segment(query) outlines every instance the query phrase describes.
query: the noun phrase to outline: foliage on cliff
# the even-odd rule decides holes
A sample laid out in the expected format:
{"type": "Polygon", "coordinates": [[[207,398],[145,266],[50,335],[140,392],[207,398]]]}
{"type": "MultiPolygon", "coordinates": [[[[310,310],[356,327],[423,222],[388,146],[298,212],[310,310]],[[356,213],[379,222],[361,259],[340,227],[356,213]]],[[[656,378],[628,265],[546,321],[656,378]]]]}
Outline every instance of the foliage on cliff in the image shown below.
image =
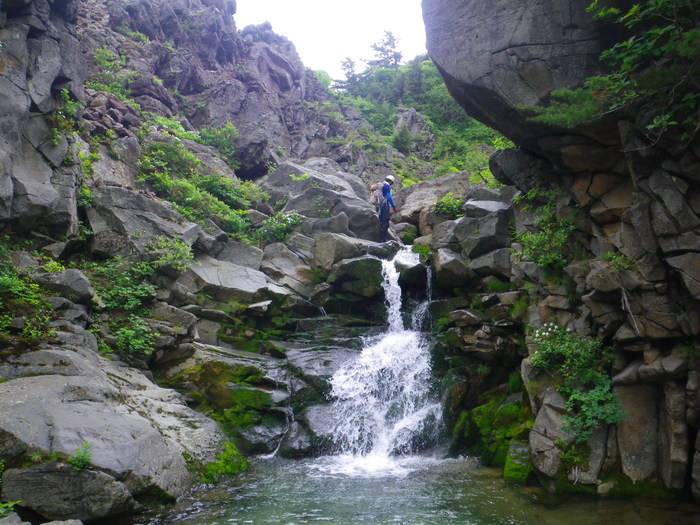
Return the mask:
{"type": "Polygon", "coordinates": [[[587,9],[597,18],[615,20],[630,36],[602,53],[601,60],[611,69],[609,74],[587,78],[582,88],[574,90],[563,89],[553,93],[554,101],[546,108],[531,108],[538,114],[535,120],[566,127],[571,127],[598,119],[605,114],[643,103],[650,103],[655,110],[646,123],[647,137],[655,143],[663,133],[671,128],[679,129],[681,142],[688,144],[700,128],[700,20],[698,16],[700,0],[649,0],[632,5],[628,10],[614,7],[604,0],[595,0],[587,9]]]}

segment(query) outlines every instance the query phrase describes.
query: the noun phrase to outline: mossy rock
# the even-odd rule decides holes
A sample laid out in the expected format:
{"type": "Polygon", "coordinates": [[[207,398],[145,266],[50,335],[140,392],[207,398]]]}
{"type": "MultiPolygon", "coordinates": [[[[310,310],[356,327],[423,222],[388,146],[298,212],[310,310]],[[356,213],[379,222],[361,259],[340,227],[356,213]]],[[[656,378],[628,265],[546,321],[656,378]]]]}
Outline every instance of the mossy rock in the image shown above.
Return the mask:
{"type": "Polygon", "coordinates": [[[505,466],[509,451],[511,440],[526,440],[533,423],[533,417],[529,406],[522,403],[521,394],[507,395],[501,391],[497,390],[482,397],[485,403],[469,411],[464,411],[457,417],[453,432],[453,449],[461,447],[472,447],[472,452],[480,456],[484,464],[492,466],[505,466]]]}
{"type": "Polygon", "coordinates": [[[527,441],[512,439],[510,442],[509,449],[506,457],[503,477],[506,482],[519,485],[527,485],[531,483],[536,479],[535,470],[530,458],[530,447],[527,441]]]}

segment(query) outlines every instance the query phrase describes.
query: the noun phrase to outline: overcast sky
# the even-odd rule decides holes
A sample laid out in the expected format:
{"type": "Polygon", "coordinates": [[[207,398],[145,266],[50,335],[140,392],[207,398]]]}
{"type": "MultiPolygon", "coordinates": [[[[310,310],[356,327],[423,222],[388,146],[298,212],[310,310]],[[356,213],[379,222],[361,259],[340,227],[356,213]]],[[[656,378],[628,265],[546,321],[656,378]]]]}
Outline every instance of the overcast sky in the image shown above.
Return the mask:
{"type": "Polygon", "coordinates": [[[425,32],[422,19],[421,0],[356,0],[349,2],[333,0],[237,0],[237,12],[234,18],[239,30],[250,24],[259,24],[269,20],[275,33],[285,36],[293,42],[305,66],[313,69],[326,71],[335,79],[345,78],[339,65],[348,56],[358,63],[357,71],[365,68],[361,60],[374,58],[374,53],[370,46],[383,38],[385,30],[391,31],[399,40],[399,47],[405,61],[425,52],[425,32]]]}

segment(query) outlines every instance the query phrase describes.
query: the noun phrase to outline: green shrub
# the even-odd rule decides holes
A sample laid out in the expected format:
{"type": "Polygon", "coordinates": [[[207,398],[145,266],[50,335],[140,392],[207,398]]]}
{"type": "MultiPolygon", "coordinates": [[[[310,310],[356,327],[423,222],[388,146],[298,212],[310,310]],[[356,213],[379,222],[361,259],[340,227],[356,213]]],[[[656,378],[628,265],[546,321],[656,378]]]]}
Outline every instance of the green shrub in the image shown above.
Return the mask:
{"type": "Polygon", "coordinates": [[[35,282],[13,264],[10,256],[13,250],[20,247],[12,244],[8,236],[3,236],[0,240],[0,338],[18,332],[10,327],[14,319],[19,318],[23,319],[23,326],[18,333],[19,337],[27,344],[36,344],[51,337],[53,332],[49,326],[53,311],[47,299],[50,294],[44,290],[35,282]]]}
{"type": "Polygon", "coordinates": [[[134,40],[141,43],[150,43],[148,36],[140,32],[132,30],[124,24],[120,24],[116,29],[117,32],[134,40]]]}
{"type": "Polygon", "coordinates": [[[515,240],[523,246],[523,256],[541,268],[559,271],[571,261],[573,257],[571,241],[571,235],[576,229],[577,212],[574,212],[567,218],[557,217],[556,210],[556,204],[559,194],[552,191],[546,192],[534,189],[516,199],[516,204],[524,200],[530,202],[524,209],[534,211],[536,231],[529,231],[520,232],[515,235],[515,240]]]}
{"type": "Polygon", "coordinates": [[[0,502],[0,518],[11,516],[14,512],[14,506],[19,505],[23,502],[19,499],[18,501],[8,502],[0,502]]]}
{"type": "Polygon", "coordinates": [[[138,182],[149,185],[158,196],[173,203],[178,211],[189,220],[203,224],[208,218],[236,239],[251,243],[250,233],[251,225],[244,217],[245,211],[233,209],[232,205],[239,207],[244,205],[248,196],[263,196],[264,192],[251,190],[252,185],[237,184],[217,175],[203,173],[201,162],[180,143],[151,142],[141,156],[138,182]]]}
{"type": "Polygon", "coordinates": [[[90,443],[86,441],[82,446],[76,448],[73,454],[67,458],[68,463],[72,466],[74,470],[79,471],[83,470],[89,467],[92,460],[92,456],[89,451],[90,447],[90,443]]]}
{"type": "Polygon", "coordinates": [[[298,225],[304,221],[304,217],[296,212],[279,212],[274,216],[264,221],[260,228],[257,230],[256,235],[260,243],[264,244],[284,241],[294,229],[298,225]]]}
{"type": "Polygon", "coordinates": [[[61,134],[69,134],[74,133],[77,129],[76,119],[79,111],[83,104],[73,98],[67,89],[60,90],[60,95],[62,102],[61,106],[50,113],[46,118],[49,125],[49,132],[48,139],[54,145],[58,144],[61,134]]]}
{"type": "Polygon", "coordinates": [[[111,325],[111,330],[112,334],[116,339],[116,350],[121,355],[130,355],[149,356],[155,349],[154,344],[157,335],[143,318],[137,315],[132,314],[128,318],[115,321],[111,325]]]}
{"type": "Polygon", "coordinates": [[[200,137],[200,142],[206,145],[216,148],[230,167],[236,169],[240,166],[235,156],[235,143],[239,136],[239,131],[231,122],[227,122],[223,127],[217,129],[207,128],[201,129],[199,133],[200,137]]]}
{"type": "Polygon", "coordinates": [[[445,216],[451,219],[456,219],[465,215],[461,208],[464,203],[464,199],[456,198],[452,193],[448,193],[442,198],[435,202],[435,212],[439,215],[445,216]]]}
{"type": "Polygon", "coordinates": [[[697,66],[700,55],[700,29],[697,22],[698,0],[646,0],[631,4],[623,9],[606,0],[594,0],[588,8],[597,18],[609,18],[625,27],[620,33],[625,38],[601,54],[601,59],[611,70],[611,74],[589,77],[581,88],[573,90],[564,89],[553,93],[553,99],[548,107],[531,107],[536,120],[563,127],[571,127],[600,119],[603,115],[641,102],[652,103],[658,112],[646,127],[650,142],[655,143],[664,132],[673,127],[679,128],[681,145],[689,145],[699,128],[700,93],[697,88],[700,79],[697,66]]]}
{"type": "Polygon", "coordinates": [[[582,445],[594,431],[603,425],[618,423],[623,420],[624,414],[612,391],[612,381],[608,372],[614,356],[612,349],[605,347],[600,340],[588,340],[550,322],[535,332],[533,337],[537,345],[537,352],[531,357],[532,364],[535,368],[549,372],[562,381],[558,389],[566,400],[567,414],[564,420],[564,431],[572,435],[574,445],[582,445]]]}
{"type": "Polygon", "coordinates": [[[133,73],[123,74],[118,73],[126,66],[126,57],[122,55],[118,57],[111,53],[107,47],[105,46],[97,50],[94,56],[98,66],[98,73],[88,80],[85,85],[90,88],[95,90],[108,92],[116,96],[122,101],[131,105],[138,110],[139,106],[131,98],[131,90],[127,87],[134,75],[133,73]]]}

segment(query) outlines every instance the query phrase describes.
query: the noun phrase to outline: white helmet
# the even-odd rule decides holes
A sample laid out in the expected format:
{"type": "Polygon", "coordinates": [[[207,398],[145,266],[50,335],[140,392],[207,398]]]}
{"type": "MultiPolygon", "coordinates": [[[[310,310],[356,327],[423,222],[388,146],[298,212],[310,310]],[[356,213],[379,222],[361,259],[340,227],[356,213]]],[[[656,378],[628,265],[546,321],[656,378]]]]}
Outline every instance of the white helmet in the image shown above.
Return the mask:
{"type": "Polygon", "coordinates": [[[388,175],[385,180],[391,183],[393,183],[395,182],[395,178],[391,175],[388,175]]]}

